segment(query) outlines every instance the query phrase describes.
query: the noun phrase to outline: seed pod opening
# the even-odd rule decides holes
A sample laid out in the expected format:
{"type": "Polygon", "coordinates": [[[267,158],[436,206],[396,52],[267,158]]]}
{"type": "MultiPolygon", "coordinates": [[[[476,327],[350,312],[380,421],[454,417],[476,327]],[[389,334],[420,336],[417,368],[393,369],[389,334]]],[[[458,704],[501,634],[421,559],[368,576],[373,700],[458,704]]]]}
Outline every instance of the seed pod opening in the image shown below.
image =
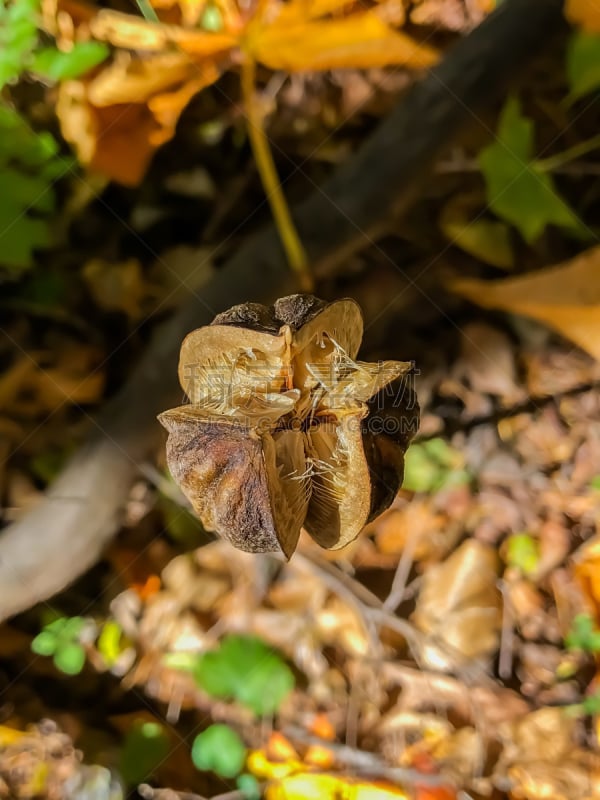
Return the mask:
{"type": "Polygon", "coordinates": [[[362,314],[353,300],[342,300],[327,304],[311,295],[294,295],[278,300],[272,308],[245,303],[217,316],[213,323],[187,335],[180,351],[179,380],[191,403],[161,414],[159,419],[168,431],[167,460],[172,474],[207,529],[215,531],[241,549],[253,552],[281,550],[288,559],[294,550],[303,526],[321,546],[331,549],[341,548],[357,537],[364,525],[391,502],[402,480],[404,452],[418,425],[418,405],[406,379],[412,366],[409,362],[388,361],[371,364],[355,360],[363,334],[362,314]]]}

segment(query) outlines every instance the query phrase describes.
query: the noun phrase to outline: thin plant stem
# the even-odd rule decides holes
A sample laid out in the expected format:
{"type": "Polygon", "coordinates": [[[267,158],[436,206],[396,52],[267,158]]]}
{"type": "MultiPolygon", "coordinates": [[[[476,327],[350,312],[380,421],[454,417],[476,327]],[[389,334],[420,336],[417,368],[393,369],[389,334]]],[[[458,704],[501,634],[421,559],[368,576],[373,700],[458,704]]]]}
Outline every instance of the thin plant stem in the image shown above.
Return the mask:
{"type": "Polygon", "coordinates": [[[267,137],[264,130],[260,110],[256,101],[255,90],[255,82],[256,64],[250,56],[246,55],[242,65],[241,85],[247,118],[248,133],[255,161],[278,231],[289,265],[298,275],[301,288],[305,291],[312,291],[314,282],[308,266],[307,257],[294,224],[280,183],[267,137]]]}
{"type": "Polygon", "coordinates": [[[576,159],[594,150],[600,148],[600,134],[595,136],[553,156],[544,159],[540,159],[535,162],[537,167],[542,170],[547,172],[555,170],[576,159]]]}
{"type": "Polygon", "coordinates": [[[136,3],[143,17],[147,21],[158,23],[160,21],[154,9],[148,0],[136,0],[136,3]]]}

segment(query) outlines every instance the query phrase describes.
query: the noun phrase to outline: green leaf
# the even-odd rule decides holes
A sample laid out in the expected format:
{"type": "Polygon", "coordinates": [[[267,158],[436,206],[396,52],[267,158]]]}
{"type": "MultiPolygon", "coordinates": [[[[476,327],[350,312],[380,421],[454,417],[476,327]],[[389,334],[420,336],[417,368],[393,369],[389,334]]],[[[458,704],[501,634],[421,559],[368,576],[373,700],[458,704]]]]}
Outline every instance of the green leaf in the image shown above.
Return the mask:
{"type": "Polygon", "coordinates": [[[593,490],[597,490],[600,491],[600,475],[596,475],[590,482],[590,486],[593,490]]]}
{"type": "Polygon", "coordinates": [[[243,793],[245,800],[260,800],[262,794],[260,785],[254,775],[247,773],[243,773],[236,779],[236,785],[239,791],[243,793]]]}
{"type": "Polygon", "coordinates": [[[497,216],[514,225],[528,244],[534,243],[550,223],[580,236],[586,233],[585,227],[555,189],[552,177],[533,161],[534,133],[534,122],[522,114],[517,98],[509,98],[500,116],[497,141],[482,150],[479,155],[479,162],[485,181],[488,204],[497,216]]]}
{"type": "Polygon", "coordinates": [[[600,88],[600,35],[586,32],[582,30],[573,33],[568,44],[566,65],[567,75],[571,91],[568,99],[572,101],[600,88]]]}
{"type": "Polygon", "coordinates": [[[565,639],[565,643],[568,649],[573,650],[579,650],[590,653],[596,653],[600,652],[600,630],[597,629],[592,618],[589,614],[579,614],[574,618],[571,629],[565,639]]]}
{"type": "Polygon", "coordinates": [[[77,78],[104,61],[111,54],[108,46],[100,42],[89,41],[76,43],[70,51],[64,52],[52,47],[42,49],[35,53],[30,70],[54,81],[62,81],[77,78]]]}
{"type": "Polygon", "coordinates": [[[218,650],[202,654],[194,671],[194,676],[198,684],[211,696],[225,698],[233,698],[249,708],[257,715],[275,713],[294,685],[294,675],[278,654],[273,651],[258,638],[247,636],[232,635],[224,637],[218,650]]]}
{"type": "Polygon", "coordinates": [[[55,652],[53,660],[56,667],[62,672],[68,675],[76,675],[81,672],[85,663],[85,650],[80,644],[73,642],[67,642],[65,643],[60,643],[55,652]]]}
{"type": "Polygon", "coordinates": [[[450,242],[481,261],[503,269],[512,269],[514,265],[514,256],[510,229],[505,223],[484,219],[477,219],[470,221],[446,221],[443,227],[443,232],[450,242]]]}
{"type": "Polygon", "coordinates": [[[200,770],[210,770],[224,778],[232,778],[239,775],[244,765],[246,756],[246,749],[238,734],[230,726],[223,724],[213,724],[195,738],[192,746],[191,757],[196,768],[200,770]]]}
{"type": "Polygon", "coordinates": [[[120,756],[119,763],[119,770],[126,784],[135,785],[150,778],[155,771],[168,756],[170,749],[170,738],[164,726],[157,722],[139,722],[133,726],[126,736],[120,756]]]}
{"type": "Polygon", "coordinates": [[[86,623],[85,618],[78,616],[67,618],[65,618],[63,627],[61,633],[61,637],[67,639],[76,639],[83,629],[86,623]]]}
{"type": "Polygon", "coordinates": [[[467,484],[471,481],[471,475],[463,466],[463,456],[440,437],[436,437],[426,442],[414,444],[409,447],[405,457],[405,470],[403,488],[410,491],[423,492],[435,492],[445,488],[467,484]]]}
{"type": "Polygon", "coordinates": [[[37,635],[31,642],[31,650],[38,655],[46,656],[50,656],[54,654],[58,643],[57,636],[50,631],[44,630],[37,635]]]}
{"type": "Polygon", "coordinates": [[[0,265],[15,271],[22,271],[32,265],[35,251],[53,245],[53,231],[47,217],[55,211],[56,199],[53,183],[70,168],[70,163],[56,157],[59,146],[49,133],[35,134],[14,110],[0,104],[0,184],[2,188],[0,195],[0,265]]]}
{"type": "Polygon", "coordinates": [[[521,533],[510,536],[507,542],[506,560],[509,565],[517,568],[526,576],[530,576],[536,571],[540,558],[540,553],[539,542],[527,533],[521,533]]]}
{"type": "Polygon", "coordinates": [[[600,691],[592,694],[585,698],[581,704],[584,714],[591,715],[600,715],[600,691]]]}

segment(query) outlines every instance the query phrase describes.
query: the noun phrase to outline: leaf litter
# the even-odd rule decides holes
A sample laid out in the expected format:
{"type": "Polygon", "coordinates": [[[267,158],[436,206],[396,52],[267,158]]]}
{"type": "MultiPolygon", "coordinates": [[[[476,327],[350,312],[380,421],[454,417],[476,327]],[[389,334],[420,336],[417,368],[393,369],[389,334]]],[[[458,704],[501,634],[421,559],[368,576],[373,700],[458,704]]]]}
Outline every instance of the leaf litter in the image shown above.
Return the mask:
{"type": "MultiPolygon", "coordinates": [[[[408,452],[405,487],[388,510],[340,553],[322,552],[304,534],[291,562],[244,554],[209,538],[167,477],[159,448],[156,463],[132,489],[120,537],[88,577],[51,602],[61,613],[46,618],[38,608],[0,628],[0,648],[7,662],[0,675],[0,797],[122,797],[136,783],[144,797],[213,796],[242,769],[237,786],[257,786],[270,798],[510,798],[574,800],[600,797],[598,639],[600,627],[600,425],[598,348],[594,345],[598,250],[574,245],[537,220],[538,251],[532,252],[492,207],[480,240],[457,240],[434,275],[439,288],[449,276],[456,295],[444,294],[444,308],[454,315],[459,294],[469,299],[457,314],[461,332],[452,329],[423,302],[407,303],[365,342],[368,356],[415,358],[422,371],[416,383],[424,417],[421,436],[408,452]],[[45,655],[32,656],[31,641],[81,618],[57,665],[54,639],[45,655]],[[219,687],[205,679],[201,665],[218,663],[219,687]],[[222,741],[228,742],[231,760],[218,759],[222,741]],[[254,680],[240,651],[253,654],[254,680]],[[82,669],[78,677],[65,678],[69,666],[82,669]]],[[[171,272],[110,232],[100,248],[79,243],[76,256],[31,277],[19,302],[31,312],[25,320],[11,316],[0,355],[7,366],[0,380],[0,428],[7,441],[7,463],[1,474],[7,522],[34,505],[83,431],[86,411],[96,409],[142,351],[137,336],[118,364],[105,364],[114,325],[127,332],[162,308],[176,285],[171,272]],[[65,313],[39,303],[39,297],[59,298],[65,313]]],[[[159,142],[173,135],[181,113],[195,91],[177,50],[164,56],[165,37],[182,49],[207,37],[195,27],[200,6],[165,4],[157,10],[171,21],[152,26],[138,17],[130,29],[122,16],[68,3],[74,26],[65,25],[65,37],[99,36],[117,51],[88,76],[60,84],[61,102],[73,103],[61,122],[67,140],[69,113],[86,163],[101,164],[97,131],[88,121],[117,104],[147,144],[128,161],[132,142],[123,137],[106,172],[139,183],[159,142]],[[138,46],[142,36],[150,52],[140,73],[138,46]]],[[[419,255],[401,236],[390,237],[360,259],[350,290],[374,319],[405,286],[392,269],[374,289],[371,275],[383,253],[403,263],[437,255],[436,224],[452,239],[477,212],[484,179],[470,196],[447,176],[427,199],[432,219],[419,255]]],[[[335,102],[302,120],[310,136],[336,124],[353,94],[364,94],[380,117],[390,104],[375,70],[318,84],[335,102]]],[[[420,2],[408,9],[409,23],[465,30],[488,10],[485,3],[420,2]]],[[[199,287],[212,268],[208,249],[183,244],[171,232],[160,258],[199,287]]],[[[313,76],[286,85],[275,102],[274,127],[311,96],[313,76]]],[[[233,181],[208,165],[210,191],[195,194],[193,203],[222,203],[233,181]]],[[[170,204],[182,185],[172,180],[165,196],[146,192],[136,200],[172,223],[170,204]]],[[[93,202],[82,209],[98,243],[109,229],[93,202]]],[[[344,130],[333,139],[333,160],[355,147],[356,132],[344,130]]],[[[595,24],[593,4],[567,3],[572,18],[595,24]]],[[[231,109],[221,110],[220,148],[232,124],[231,109]]],[[[561,198],[577,207],[577,193],[561,184],[561,198]]],[[[285,131],[300,153],[307,146],[296,130],[285,131]]],[[[330,157],[323,151],[311,162],[316,176],[330,157]]],[[[394,4],[381,3],[381,19],[389,27],[394,4]]],[[[186,173],[177,158],[167,177],[186,173]]],[[[559,225],[568,218],[560,199],[559,225]]]]}

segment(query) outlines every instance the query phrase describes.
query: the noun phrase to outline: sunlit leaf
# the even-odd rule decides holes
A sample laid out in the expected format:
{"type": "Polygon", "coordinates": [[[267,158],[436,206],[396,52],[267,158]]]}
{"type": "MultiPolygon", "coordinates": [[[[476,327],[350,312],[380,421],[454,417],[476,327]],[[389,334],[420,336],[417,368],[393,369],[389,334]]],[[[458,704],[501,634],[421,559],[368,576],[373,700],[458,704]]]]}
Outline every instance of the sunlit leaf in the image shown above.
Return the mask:
{"type": "Polygon", "coordinates": [[[451,287],[454,291],[483,307],[499,309],[533,318],[553,329],[577,344],[596,358],[600,360],[600,247],[595,247],[584,252],[569,261],[522,276],[493,281],[486,281],[474,279],[459,279],[452,282],[451,287]]]}
{"type": "Polygon", "coordinates": [[[246,757],[246,749],[238,734],[230,726],[223,724],[214,724],[195,737],[191,753],[192,761],[198,770],[211,770],[225,778],[233,778],[241,773],[246,757]]]}
{"type": "Polygon", "coordinates": [[[550,223],[580,235],[587,229],[556,191],[552,177],[533,161],[534,141],[534,122],[522,114],[518,100],[513,97],[507,101],[500,117],[497,140],[482,150],[479,156],[479,162],[486,184],[487,199],[490,207],[499,217],[514,225],[528,243],[534,243],[550,223]]]}
{"type": "Polygon", "coordinates": [[[294,686],[294,678],[292,672],[279,655],[257,638],[248,636],[229,635],[225,637],[217,650],[206,653],[201,657],[193,673],[199,685],[209,694],[216,697],[235,699],[259,715],[274,713],[294,686]]]}
{"type": "Polygon", "coordinates": [[[507,541],[506,552],[506,560],[507,564],[518,569],[526,576],[532,575],[537,569],[540,559],[540,551],[539,542],[530,535],[525,533],[511,535],[507,541]]]}
{"type": "Polygon", "coordinates": [[[315,22],[310,21],[291,26],[274,24],[253,30],[242,43],[242,48],[251,54],[255,59],[272,68],[290,71],[337,69],[347,67],[362,68],[399,64],[414,68],[423,68],[435,63],[438,57],[436,51],[426,45],[421,45],[406,34],[396,32],[390,28],[373,12],[352,15],[347,18],[315,22]]]}
{"type": "Polygon", "coordinates": [[[443,562],[430,567],[425,573],[413,616],[414,623],[428,636],[428,643],[424,650],[423,656],[425,663],[437,668],[445,669],[462,661],[467,662],[495,652],[502,618],[500,610],[501,602],[496,583],[498,564],[498,556],[495,548],[473,539],[468,539],[443,562]]]}
{"type": "Polygon", "coordinates": [[[68,675],[76,675],[80,673],[84,666],[86,657],[84,648],[79,644],[75,642],[61,643],[55,652],[53,659],[55,666],[62,672],[68,675]]]}
{"type": "Polygon", "coordinates": [[[570,630],[565,639],[565,644],[569,649],[580,650],[591,653],[596,653],[600,652],[600,629],[597,628],[591,616],[587,614],[579,614],[574,619],[570,630]]]}
{"type": "Polygon", "coordinates": [[[600,35],[582,31],[573,33],[568,45],[566,66],[570,89],[570,99],[577,99],[600,88],[600,35]]]}
{"type": "Polygon", "coordinates": [[[110,52],[108,47],[100,42],[89,41],[75,43],[71,50],[64,52],[52,47],[40,50],[35,53],[31,66],[31,70],[51,80],[58,81],[72,79],[78,77],[99,64],[107,58],[110,52]]]}
{"type": "Polygon", "coordinates": [[[596,0],[566,0],[565,7],[565,13],[570,22],[574,24],[583,26],[584,29],[595,32],[600,33],[600,6],[596,0]]]}

